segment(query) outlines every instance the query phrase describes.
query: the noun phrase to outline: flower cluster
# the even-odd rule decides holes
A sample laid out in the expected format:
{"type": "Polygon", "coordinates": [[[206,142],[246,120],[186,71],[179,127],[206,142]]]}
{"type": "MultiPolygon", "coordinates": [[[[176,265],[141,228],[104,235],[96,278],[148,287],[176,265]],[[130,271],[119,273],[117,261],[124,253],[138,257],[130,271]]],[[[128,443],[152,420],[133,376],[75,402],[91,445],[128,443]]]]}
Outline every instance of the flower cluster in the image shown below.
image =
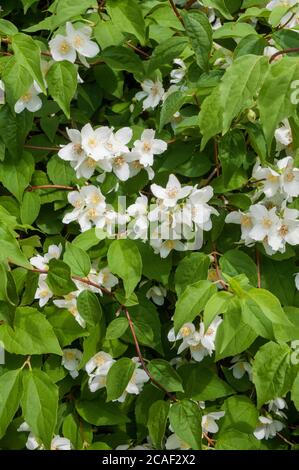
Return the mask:
{"type": "Polygon", "coordinates": [[[247,212],[235,211],[227,215],[226,220],[227,223],[235,223],[241,225],[241,238],[247,246],[251,246],[256,242],[262,242],[267,254],[272,255],[278,252],[284,253],[286,249],[286,244],[295,245],[299,244],[299,210],[287,207],[287,203],[299,195],[299,168],[294,168],[294,159],[289,156],[277,161],[275,169],[270,167],[263,167],[258,163],[253,170],[253,179],[260,181],[260,187],[257,191],[256,197],[260,197],[262,193],[266,197],[255,204],[251,205],[247,212]]]}
{"type": "Polygon", "coordinates": [[[95,170],[102,172],[113,172],[119,180],[125,181],[139,173],[142,168],[146,170],[150,179],[154,176],[152,166],[154,162],[154,156],[161,154],[167,149],[167,143],[162,140],[155,138],[155,131],[151,129],[144,130],[140,139],[135,141],[130,151],[128,145],[132,138],[133,132],[131,128],[127,127],[122,128],[113,133],[113,128],[104,126],[94,130],[90,124],[86,124],[82,129],[81,132],[75,129],[66,129],[71,142],[61,148],[58,154],[63,160],[68,161],[75,170],[78,178],[82,177],[88,179],[94,174],[95,170]]]}
{"type": "MultiPolygon", "coordinates": [[[[106,378],[109,371],[115,361],[109,354],[103,351],[100,351],[95,355],[86,363],[85,368],[86,371],[89,376],[88,384],[91,392],[95,392],[100,389],[104,388],[106,385],[106,378]]],[[[125,390],[120,397],[112,401],[124,402],[128,393],[138,395],[141,391],[144,384],[150,379],[143,369],[140,369],[140,360],[135,356],[132,360],[135,366],[135,369],[131,378],[125,390]]]]}
{"type": "Polygon", "coordinates": [[[175,331],[173,327],[168,334],[168,339],[171,343],[179,340],[183,340],[178,349],[178,354],[189,348],[192,359],[198,362],[201,362],[205,356],[211,356],[215,349],[215,341],[218,328],[222,321],[221,316],[216,316],[205,332],[205,327],[203,322],[200,323],[198,331],[193,323],[187,323],[182,326],[177,335],[175,335],[175,331]]]}
{"type": "MultiPolygon", "coordinates": [[[[77,290],[71,292],[63,297],[63,299],[54,299],[53,302],[55,306],[69,311],[82,328],[86,328],[86,323],[80,314],[77,307],[77,299],[80,293],[84,290],[89,290],[95,293],[102,295],[101,287],[109,290],[117,284],[118,280],[111,272],[107,266],[98,271],[96,270],[96,262],[85,280],[87,282],[81,282],[80,280],[74,279],[77,290]],[[89,280],[93,284],[87,284],[89,280]],[[99,287],[95,287],[96,283],[99,287]]],[[[47,252],[44,256],[38,255],[31,258],[30,263],[36,268],[41,271],[48,271],[49,267],[48,264],[51,259],[59,259],[62,251],[62,245],[50,245],[47,252]]],[[[53,297],[53,293],[47,283],[47,273],[42,272],[39,276],[38,285],[35,295],[35,299],[39,300],[39,306],[42,307],[46,305],[49,300],[53,297]]],[[[65,367],[71,371],[76,369],[65,367]]]]}
{"type": "Polygon", "coordinates": [[[219,214],[213,207],[207,204],[213,195],[213,189],[209,186],[199,189],[195,186],[182,186],[176,177],[171,174],[165,188],[156,184],[151,184],[151,191],[155,198],[150,205],[147,196],[142,195],[136,199],[135,203],[129,206],[125,212],[121,210],[117,212],[108,204],[100,189],[92,185],[84,186],[80,189],[69,193],[68,199],[74,208],[72,212],[66,213],[62,222],[66,224],[77,220],[83,232],[94,226],[104,231],[108,237],[115,235],[115,227],[122,227],[122,234],[134,239],[148,240],[154,251],[164,258],[174,249],[180,251],[191,249],[200,249],[203,242],[203,232],[212,229],[211,214],[219,214]],[[129,222],[125,232],[122,226],[129,222]]]}
{"type": "Polygon", "coordinates": [[[76,59],[77,52],[80,60],[85,66],[89,67],[89,65],[85,58],[94,58],[99,52],[99,46],[90,39],[92,34],[92,29],[88,26],[75,29],[71,22],[66,22],[66,35],[57,34],[49,43],[51,55],[55,61],[61,61],[65,60],[74,63],[76,59]]]}

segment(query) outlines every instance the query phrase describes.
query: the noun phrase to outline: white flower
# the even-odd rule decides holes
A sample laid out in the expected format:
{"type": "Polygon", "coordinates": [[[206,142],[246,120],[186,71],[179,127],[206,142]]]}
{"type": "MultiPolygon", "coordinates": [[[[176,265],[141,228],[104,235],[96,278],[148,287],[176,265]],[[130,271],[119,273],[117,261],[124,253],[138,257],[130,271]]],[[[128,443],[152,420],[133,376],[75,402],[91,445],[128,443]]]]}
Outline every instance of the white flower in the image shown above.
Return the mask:
{"type": "Polygon", "coordinates": [[[245,213],[240,211],[232,211],[226,216],[225,221],[227,223],[241,224],[241,239],[245,241],[245,245],[249,245],[253,243],[254,240],[250,237],[250,233],[253,227],[253,221],[252,217],[249,213],[245,213]]]}
{"type": "Polygon", "coordinates": [[[268,167],[263,167],[258,164],[256,164],[253,170],[252,176],[257,180],[262,180],[263,190],[264,194],[268,197],[271,197],[275,195],[277,191],[279,191],[281,184],[280,178],[280,174],[272,169],[268,167]]]}
{"type": "Polygon", "coordinates": [[[250,238],[256,241],[263,241],[267,237],[268,243],[273,250],[276,250],[276,238],[277,231],[280,225],[280,220],[276,213],[276,207],[274,207],[269,210],[261,204],[256,204],[251,206],[249,211],[252,218],[253,226],[249,233],[250,238]]]}
{"type": "Polygon", "coordinates": [[[90,58],[95,57],[99,52],[99,46],[94,42],[90,40],[91,35],[93,30],[90,27],[86,26],[76,29],[73,27],[72,23],[68,22],[66,24],[67,39],[73,48],[82,56],[90,58]]]}
{"type": "Polygon", "coordinates": [[[167,294],[167,290],[162,286],[153,286],[146,292],[146,296],[148,299],[152,299],[155,304],[159,306],[163,305],[164,301],[164,297],[165,298],[167,294]]]}
{"type": "Polygon", "coordinates": [[[292,145],[293,139],[292,135],[292,131],[288,120],[286,119],[285,119],[280,127],[275,130],[275,134],[274,134],[276,142],[276,150],[280,152],[282,150],[286,148],[290,148],[292,145]]]}
{"type": "Polygon", "coordinates": [[[182,440],[174,433],[167,438],[165,445],[165,448],[168,450],[174,450],[176,449],[187,450],[191,448],[191,446],[187,443],[182,440]]]}
{"type": "Polygon", "coordinates": [[[299,274],[298,272],[295,276],[295,285],[297,290],[299,290],[299,274]]]}
{"type": "Polygon", "coordinates": [[[290,197],[299,197],[299,168],[294,168],[294,160],[292,157],[288,156],[277,162],[277,167],[281,170],[282,174],[282,188],[286,194],[290,197]]]}
{"type": "Polygon", "coordinates": [[[154,239],[150,241],[150,243],[156,254],[160,254],[161,258],[166,258],[172,250],[181,251],[185,251],[186,247],[185,247],[184,243],[179,240],[167,240],[163,241],[158,239],[154,239]]]}
{"type": "Polygon", "coordinates": [[[63,350],[62,364],[69,372],[72,378],[76,378],[79,374],[77,370],[79,366],[83,356],[81,351],[77,349],[73,348],[74,349],[68,348],[63,350]]]}
{"type": "Polygon", "coordinates": [[[175,175],[171,174],[169,177],[166,188],[161,187],[156,184],[151,184],[151,191],[155,196],[163,201],[164,206],[169,207],[174,207],[178,200],[185,198],[189,195],[192,189],[192,186],[186,186],[182,187],[175,175]]]}
{"type": "Polygon", "coordinates": [[[98,274],[97,276],[97,280],[99,284],[100,284],[104,287],[109,290],[111,290],[111,288],[118,284],[118,280],[116,276],[113,275],[108,267],[104,267],[106,268],[101,269],[98,274]]]}
{"type": "Polygon", "coordinates": [[[35,299],[39,299],[39,306],[41,307],[45,306],[48,301],[53,297],[53,293],[46,282],[46,279],[47,275],[42,273],[39,277],[38,286],[35,295],[35,299]]]}
{"type": "Polygon", "coordinates": [[[113,133],[111,129],[111,132],[109,138],[105,144],[106,147],[111,154],[117,156],[120,154],[129,152],[127,145],[130,141],[132,138],[133,132],[131,128],[127,127],[124,127],[113,133]]]}
{"type": "Polygon", "coordinates": [[[244,375],[246,372],[248,375],[250,380],[252,380],[252,367],[249,362],[243,360],[241,356],[237,355],[232,358],[231,362],[233,365],[229,368],[232,370],[233,376],[237,379],[241,379],[244,375]]]}
{"type": "Polygon", "coordinates": [[[144,370],[139,368],[141,364],[140,363],[138,358],[132,358],[132,360],[135,364],[135,370],[125,390],[121,396],[116,400],[113,401],[123,402],[125,401],[127,394],[133,394],[137,395],[142,391],[144,384],[145,383],[150,379],[144,370]]]}
{"type": "Polygon", "coordinates": [[[112,130],[108,127],[101,127],[94,130],[88,122],[81,130],[82,144],[84,151],[96,161],[98,161],[105,158],[111,156],[111,152],[106,146],[107,143],[112,134],[112,130]]]}
{"type": "Polygon", "coordinates": [[[167,143],[159,139],[155,139],[155,131],[151,129],[145,129],[142,134],[140,140],[136,140],[134,143],[133,153],[135,150],[140,156],[140,163],[145,167],[153,165],[154,155],[160,154],[166,151],[167,147],[167,143]]]}
{"type": "Polygon", "coordinates": [[[82,162],[86,158],[86,154],[82,147],[82,143],[81,132],[76,129],[72,129],[66,128],[67,135],[71,141],[70,143],[64,146],[59,150],[58,155],[62,160],[73,162],[75,166],[82,162]]]}
{"type": "MultiPolygon", "coordinates": [[[[283,216],[280,220],[280,225],[278,229],[276,245],[277,247],[279,244],[279,248],[283,247],[280,251],[284,251],[284,243],[288,243],[294,246],[299,244],[299,218],[298,220],[299,210],[286,208],[284,210],[283,216]]],[[[271,246],[274,250],[276,248],[273,244],[273,236],[271,246]]]]}
{"type": "MultiPolygon", "coordinates": [[[[293,18],[293,14],[292,10],[291,10],[281,17],[279,25],[286,27],[284,28],[293,28],[297,26],[298,24],[298,13],[296,10],[293,18]]],[[[267,9],[271,11],[279,7],[284,8],[282,7],[289,8],[289,9],[293,6],[297,4],[297,0],[271,0],[266,6],[267,9]]]]}
{"type": "Polygon", "coordinates": [[[265,403],[269,406],[268,407],[269,412],[273,412],[277,415],[283,418],[287,419],[287,418],[286,414],[282,411],[280,410],[287,409],[288,409],[288,406],[286,402],[283,398],[279,397],[276,398],[265,403]]]}
{"type": "Polygon", "coordinates": [[[42,92],[35,82],[24,95],[20,97],[18,101],[15,103],[14,110],[18,115],[20,113],[26,109],[31,112],[35,112],[42,108],[42,101],[39,97],[38,94],[42,92]]]}
{"type": "Polygon", "coordinates": [[[29,432],[29,434],[26,443],[26,448],[29,450],[42,450],[45,448],[33,434],[29,426],[26,422],[24,422],[18,427],[17,432],[29,432]]]}
{"type": "Polygon", "coordinates": [[[144,98],[143,105],[143,110],[149,109],[149,108],[153,109],[158,106],[158,105],[162,99],[164,94],[164,90],[162,82],[157,79],[154,83],[150,78],[141,83],[142,91],[137,93],[135,97],[138,101],[144,98]]]}
{"type": "Polygon", "coordinates": [[[131,174],[129,162],[131,162],[131,154],[129,153],[124,153],[119,155],[112,158],[111,161],[111,168],[113,172],[117,177],[120,181],[127,181],[131,176],[131,174]]]}
{"type": "Polygon", "coordinates": [[[258,425],[253,433],[255,437],[259,440],[272,438],[275,437],[276,433],[281,431],[284,427],[283,423],[277,420],[273,420],[272,418],[263,416],[259,416],[259,420],[261,424],[258,425]]]}
{"type": "Polygon", "coordinates": [[[45,256],[38,255],[31,258],[30,257],[30,262],[32,265],[38,269],[47,271],[49,268],[48,269],[48,264],[51,259],[59,259],[60,256],[62,251],[62,244],[56,245],[53,244],[48,246],[48,252],[43,255],[45,256]]]}
{"type": "Polygon", "coordinates": [[[81,291],[76,291],[68,294],[64,296],[64,299],[55,299],[53,302],[56,307],[68,310],[77,322],[82,328],[86,328],[86,323],[82,316],[80,314],[77,307],[77,298],[80,292],[81,291]]]}
{"type": "Polygon", "coordinates": [[[180,329],[177,335],[175,335],[175,329],[173,328],[169,331],[168,335],[168,339],[171,343],[172,342],[182,339],[185,341],[193,335],[195,331],[195,326],[191,323],[185,323],[180,329]]]}
{"type": "Polygon", "coordinates": [[[76,59],[76,51],[70,41],[67,37],[60,34],[57,34],[53,39],[49,41],[50,52],[52,56],[55,61],[61,61],[65,60],[74,63],[76,59]]]}
{"type": "Polygon", "coordinates": [[[170,78],[171,76],[170,83],[176,84],[182,81],[186,73],[186,66],[183,60],[179,58],[175,58],[177,59],[174,59],[173,63],[179,67],[174,69],[170,72],[170,78]]]}
{"type": "Polygon", "coordinates": [[[200,189],[193,189],[189,197],[190,204],[186,206],[190,211],[190,216],[192,221],[199,227],[204,230],[210,230],[212,227],[211,214],[219,215],[217,210],[211,206],[206,203],[213,197],[213,189],[210,185],[200,189]]]}
{"type": "Polygon", "coordinates": [[[142,195],[136,199],[135,203],[131,205],[127,208],[127,212],[130,217],[135,218],[130,222],[129,227],[129,234],[131,238],[136,239],[141,239],[146,240],[148,237],[148,230],[149,222],[147,217],[148,207],[148,201],[146,196],[142,195]]]}
{"type": "Polygon", "coordinates": [[[107,374],[109,369],[115,361],[114,360],[111,356],[111,355],[103,351],[101,351],[97,353],[85,364],[85,369],[88,374],[88,375],[95,374],[95,375],[100,374],[107,374]]]}
{"type": "Polygon", "coordinates": [[[51,450],[62,450],[60,451],[71,450],[72,448],[72,446],[70,440],[67,438],[62,437],[58,435],[55,435],[51,442],[51,450]]]}
{"type": "Polygon", "coordinates": [[[205,433],[217,433],[219,429],[219,425],[215,422],[220,419],[225,415],[225,411],[220,411],[218,412],[212,412],[202,416],[202,422],[201,420],[202,428],[202,432],[205,433]]]}

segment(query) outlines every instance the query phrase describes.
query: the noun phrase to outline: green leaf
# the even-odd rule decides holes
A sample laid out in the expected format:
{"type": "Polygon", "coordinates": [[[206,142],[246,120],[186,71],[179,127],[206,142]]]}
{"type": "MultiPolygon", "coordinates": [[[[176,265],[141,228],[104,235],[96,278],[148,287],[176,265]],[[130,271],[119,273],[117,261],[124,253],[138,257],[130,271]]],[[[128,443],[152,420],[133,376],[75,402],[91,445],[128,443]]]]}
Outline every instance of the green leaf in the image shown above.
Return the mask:
{"type": "Polygon", "coordinates": [[[257,270],[256,266],[254,262],[247,254],[240,250],[228,250],[220,259],[220,266],[222,271],[227,274],[233,277],[243,273],[247,276],[250,282],[253,286],[257,286],[257,270]]]}
{"type": "Polygon", "coordinates": [[[207,71],[209,68],[209,57],[211,50],[213,41],[212,40],[212,29],[210,24],[208,18],[204,12],[200,11],[186,12],[182,11],[182,16],[184,23],[187,35],[190,39],[191,44],[195,53],[196,61],[198,65],[202,70],[207,71]]]}
{"type": "Polygon", "coordinates": [[[9,371],[0,376],[0,437],[1,439],[4,435],[8,426],[11,422],[13,420],[14,416],[18,409],[21,396],[21,369],[9,371]]]}
{"type": "Polygon", "coordinates": [[[140,5],[136,0],[108,0],[106,3],[108,13],[111,18],[114,25],[122,32],[130,33],[134,35],[139,41],[141,45],[145,45],[145,24],[140,5]]]}
{"type": "Polygon", "coordinates": [[[60,355],[62,354],[60,346],[54,333],[52,327],[43,314],[31,307],[20,307],[16,309],[13,328],[6,324],[0,325],[0,339],[4,344],[7,351],[11,353],[24,355],[53,353],[60,355]]]}
{"type": "Polygon", "coordinates": [[[166,258],[162,258],[158,255],[154,253],[153,249],[148,244],[140,242],[136,239],[136,245],[140,253],[142,260],[142,274],[148,278],[160,282],[165,285],[167,284],[172,265],[171,256],[169,256],[166,258]]]}
{"type": "Polygon", "coordinates": [[[170,403],[162,400],[156,400],[151,406],[149,410],[148,420],[147,424],[151,441],[154,447],[158,449],[162,449],[163,442],[169,410],[170,403]]]}
{"type": "Polygon", "coordinates": [[[100,322],[102,317],[102,309],[96,294],[88,290],[83,290],[79,295],[77,299],[77,307],[80,314],[87,323],[91,325],[94,325],[100,322]]]}
{"type": "Polygon", "coordinates": [[[32,175],[34,171],[34,161],[32,156],[29,152],[24,152],[21,158],[16,161],[6,157],[5,161],[1,163],[0,168],[0,180],[4,187],[7,189],[21,202],[22,198],[25,188],[29,185],[32,175]]]}
{"type": "Polygon", "coordinates": [[[205,328],[207,328],[216,316],[220,314],[225,313],[227,309],[229,304],[233,298],[232,294],[226,291],[219,291],[210,297],[205,306],[203,316],[204,320],[205,328]]]}
{"type": "Polygon", "coordinates": [[[225,400],[223,408],[225,412],[225,414],[221,423],[221,428],[220,437],[226,434],[230,429],[246,433],[251,433],[255,430],[258,419],[259,414],[257,409],[249,398],[245,396],[234,396],[225,400]]]}
{"type": "Polygon", "coordinates": [[[110,46],[103,51],[101,55],[101,59],[113,69],[116,70],[124,70],[138,75],[138,74],[142,73],[143,68],[143,64],[140,58],[132,51],[133,50],[123,46],[110,46]]]}
{"type": "Polygon", "coordinates": [[[192,322],[204,307],[209,298],[215,293],[217,289],[216,286],[209,281],[203,280],[190,285],[188,285],[179,298],[176,304],[175,312],[173,317],[174,323],[174,327],[176,332],[182,327],[184,323],[192,322]]]}
{"type": "Polygon", "coordinates": [[[27,422],[31,430],[36,437],[40,439],[47,449],[49,449],[51,444],[56,423],[58,406],[58,388],[49,378],[46,373],[38,370],[28,371],[24,376],[23,381],[23,394],[21,399],[21,403],[24,420],[27,422]]]}
{"type": "Polygon", "coordinates": [[[282,57],[279,61],[272,64],[268,71],[258,97],[258,105],[260,112],[260,118],[268,147],[270,149],[275,130],[284,118],[289,117],[295,113],[296,107],[297,94],[296,89],[292,88],[292,83],[299,79],[299,67],[298,60],[293,57],[282,57]]]}
{"type": "Polygon", "coordinates": [[[172,118],[174,114],[178,111],[179,111],[182,106],[188,99],[188,94],[187,96],[185,91],[184,94],[182,91],[178,90],[179,91],[175,91],[169,95],[163,103],[160,116],[160,122],[159,129],[161,130],[165,124],[166,124],[171,121],[172,118]]]}
{"type": "MultiPolygon", "coordinates": [[[[152,302],[147,300],[141,299],[139,305],[133,306],[128,309],[133,322],[137,338],[140,344],[147,346],[154,349],[160,353],[163,354],[161,343],[161,327],[159,315],[157,311],[152,302]]],[[[132,337],[131,332],[126,333],[128,340],[132,342],[132,337]]]]}
{"type": "Polygon", "coordinates": [[[259,349],[255,356],[253,366],[253,383],[255,384],[257,396],[257,405],[259,409],[264,403],[277,397],[283,397],[291,389],[294,378],[294,368],[291,363],[290,359],[291,349],[285,344],[279,344],[272,342],[268,342],[259,349]]]}
{"type": "Polygon", "coordinates": [[[19,64],[25,68],[30,74],[33,80],[37,82],[43,93],[46,93],[45,83],[42,75],[41,68],[40,50],[37,44],[32,37],[27,35],[23,33],[18,33],[12,36],[12,48],[14,52],[15,57],[19,64]]]}
{"type": "Polygon", "coordinates": [[[157,46],[155,48],[149,60],[146,65],[147,67],[147,73],[148,75],[152,74],[155,70],[172,63],[175,58],[179,57],[186,47],[188,43],[187,38],[183,37],[177,36],[170,38],[166,41],[164,41],[157,46]]]}
{"type": "Polygon", "coordinates": [[[233,22],[226,22],[219,28],[213,31],[213,38],[214,40],[218,39],[231,38],[241,38],[246,37],[253,34],[257,34],[253,26],[247,23],[241,22],[237,23],[233,22]]]}
{"type": "Polygon", "coordinates": [[[189,445],[192,449],[197,450],[201,450],[201,414],[199,408],[197,404],[189,400],[185,399],[181,401],[172,405],[169,412],[169,418],[171,426],[173,430],[181,440],[189,445]]]}
{"type": "Polygon", "coordinates": [[[128,322],[126,318],[124,317],[120,317],[115,319],[108,325],[106,333],[106,339],[110,340],[113,339],[117,339],[121,337],[126,331],[128,328],[128,322]]]}
{"type": "Polygon", "coordinates": [[[120,407],[117,403],[106,403],[97,398],[96,400],[90,401],[86,401],[82,400],[76,402],[76,409],[80,416],[87,422],[95,425],[96,426],[106,426],[121,425],[130,421],[123,412],[120,407]]]}
{"type": "Polygon", "coordinates": [[[23,5],[24,10],[24,14],[26,14],[28,10],[33,4],[38,3],[38,0],[21,0],[23,5]]]}
{"type": "Polygon", "coordinates": [[[203,137],[201,147],[203,149],[209,139],[221,131],[225,134],[228,130],[234,117],[238,115],[243,110],[252,106],[253,102],[253,98],[258,92],[265,78],[265,73],[267,69],[267,58],[254,55],[246,55],[238,58],[234,62],[225,72],[220,83],[207,98],[203,102],[199,116],[199,124],[203,137]]]}
{"type": "Polygon", "coordinates": [[[17,27],[11,22],[10,21],[3,18],[1,18],[0,21],[0,33],[2,33],[3,35],[12,36],[19,32],[18,31],[17,27]]]}
{"type": "Polygon", "coordinates": [[[47,318],[48,322],[52,325],[54,332],[59,342],[62,347],[66,346],[72,343],[74,340],[83,336],[88,336],[88,332],[81,327],[77,322],[74,317],[69,311],[61,309],[56,308],[47,313],[47,318]]]}
{"type": "Polygon", "coordinates": [[[200,280],[206,280],[208,275],[208,269],[210,264],[210,260],[208,256],[202,253],[195,252],[187,255],[180,261],[177,267],[175,274],[175,290],[179,298],[187,286],[191,284],[200,280]]]}
{"type": "Polygon", "coordinates": [[[217,9],[224,17],[224,18],[232,20],[234,18],[233,17],[230,12],[229,6],[229,2],[224,1],[226,0],[203,0],[202,2],[205,7],[208,7],[217,9]]]}
{"type": "Polygon", "coordinates": [[[178,391],[183,392],[184,390],[182,386],[182,382],[180,377],[173,367],[166,361],[162,359],[152,359],[148,365],[148,369],[152,376],[170,392],[174,391],[178,391]]]}
{"type": "MultiPolygon", "coordinates": [[[[56,155],[51,157],[47,164],[47,174],[49,178],[54,184],[61,185],[71,185],[77,181],[75,172],[68,162],[65,161],[56,155]]],[[[53,119],[52,117],[49,119],[53,119]]],[[[56,135],[56,128],[55,133],[56,135]]]]}
{"type": "Polygon", "coordinates": [[[49,70],[46,77],[49,91],[50,94],[54,100],[61,108],[68,119],[70,118],[70,105],[71,101],[75,94],[77,87],[77,71],[75,67],[72,63],[65,61],[61,61],[59,62],[54,62],[54,63],[49,70]]]}
{"type": "Polygon", "coordinates": [[[244,433],[234,430],[229,430],[223,434],[217,439],[216,448],[218,450],[259,450],[261,446],[261,441],[257,440],[253,435],[244,433]]]}
{"type": "Polygon", "coordinates": [[[107,255],[108,263],[109,267],[113,273],[122,278],[127,298],[131,295],[141,278],[142,268],[142,260],[138,249],[132,240],[114,240],[109,248],[107,255]]]}
{"type": "Polygon", "coordinates": [[[23,224],[27,224],[30,225],[35,221],[38,216],[40,209],[41,204],[40,200],[40,196],[37,193],[33,192],[26,192],[23,197],[20,212],[21,219],[23,224]]]}
{"type": "Polygon", "coordinates": [[[11,304],[14,305],[18,305],[19,300],[16,286],[14,278],[12,274],[7,268],[4,263],[0,262],[0,300],[7,301],[11,304]]]}
{"type": "Polygon", "coordinates": [[[240,130],[234,129],[227,133],[221,140],[219,144],[219,159],[221,163],[223,177],[223,181],[224,185],[228,185],[234,173],[246,163],[247,149],[246,151],[245,139],[243,134],[240,130]]]}
{"type": "Polygon", "coordinates": [[[75,283],[71,279],[71,274],[69,266],[67,264],[60,260],[55,259],[51,259],[49,263],[49,269],[46,281],[49,287],[54,294],[59,296],[67,294],[77,289],[75,283]]]}
{"type": "Polygon", "coordinates": [[[84,250],[73,244],[67,242],[65,250],[63,257],[64,262],[71,268],[71,274],[77,276],[84,277],[89,274],[91,268],[91,264],[90,259],[88,255],[84,250]]]}
{"type": "Polygon", "coordinates": [[[256,333],[261,336],[270,339],[284,340],[287,333],[284,329],[284,327],[289,327],[291,324],[283,310],[278,299],[267,290],[254,288],[247,291],[243,298],[241,299],[242,311],[242,318],[244,322],[251,326],[256,333]]]}
{"type": "Polygon", "coordinates": [[[180,367],[178,371],[183,380],[183,386],[187,397],[195,400],[210,401],[223,397],[234,394],[235,392],[227,383],[218,377],[216,369],[210,369],[200,364],[188,364],[180,367]]]}
{"type": "Polygon", "coordinates": [[[106,390],[107,388],[107,401],[116,400],[122,395],[126,388],[129,382],[132,377],[136,367],[133,361],[129,358],[123,357],[114,363],[110,369],[107,375],[106,390]]]}
{"type": "Polygon", "coordinates": [[[72,246],[73,245],[85,251],[89,250],[91,248],[96,245],[100,242],[100,240],[97,236],[95,227],[81,233],[77,236],[76,236],[72,242],[72,246]]]}
{"type": "Polygon", "coordinates": [[[235,302],[230,304],[224,317],[222,322],[217,330],[216,343],[216,361],[230,356],[234,356],[243,352],[246,351],[256,338],[258,334],[249,325],[242,320],[240,305],[235,302]]]}

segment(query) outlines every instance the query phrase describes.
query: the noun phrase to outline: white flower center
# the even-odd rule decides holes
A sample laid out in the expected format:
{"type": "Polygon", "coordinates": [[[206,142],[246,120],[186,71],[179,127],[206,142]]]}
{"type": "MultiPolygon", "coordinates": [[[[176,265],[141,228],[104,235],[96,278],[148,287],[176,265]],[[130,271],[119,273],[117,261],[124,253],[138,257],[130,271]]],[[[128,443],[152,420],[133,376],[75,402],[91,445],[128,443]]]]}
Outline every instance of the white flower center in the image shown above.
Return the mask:
{"type": "Polygon", "coordinates": [[[93,158],[89,157],[88,157],[86,161],[86,164],[88,168],[93,168],[95,167],[97,163],[96,162],[93,158]]]}
{"type": "Polygon", "coordinates": [[[97,217],[97,212],[95,208],[90,208],[88,211],[88,217],[91,219],[93,219],[97,217]]]}
{"type": "Polygon", "coordinates": [[[293,173],[292,172],[288,172],[287,174],[286,172],[286,179],[288,182],[292,182],[293,181],[295,177],[293,173]]]}
{"type": "Polygon", "coordinates": [[[27,103],[32,99],[32,95],[29,91],[28,93],[24,94],[21,99],[22,99],[23,102],[27,103]]]}
{"type": "Polygon", "coordinates": [[[78,48],[78,47],[82,46],[84,42],[83,38],[79,35],[76,35],[74,39],[74,46],[78,48]]]}
{"type": "Polygon", "coordinates": [[[251,228],[252,226],[252,224],[251,217],[247,216],[248,215],[243,215],[241,218],[241,225],[246,228],[251,228]]]}
{"type": "Polygon", "coordinates": [[[159,86],[158,84],[154,84],[150,89],[151,90],[151,94],[154,96],[157,96],[159,93],[159,86]]]}
{"type": "Polygon", "coordinates": [[[97,144],[97,142],[95,138],[94,137],[90,137],[88,140],[88,144],[91,148],[95,148],[97,144]]]}
{"type": "Polygon", "coordinates": [[[119,156],[115,158],[114,157],[113,164],[113,165],[119,168],[120,167],[125,164],[125,160],[123,156],[119,156]]]}
{"type": "Polygon", "coordinates": [[[143,151],[146,152],[147,152],[151,151],[151,144],[148,142],[144,142],[143,145],[143,151]]]}
{"type": "Polygon", "coordinates": [[[185,326],[183,327],[182,327],[180,331],[183,337],[189,336],[191,332],[191,331],[190,327],[186,326],[185,326]]]}
{"type": "Polygon", "coordinates": [[[179,191],[176,187],[172,187],[174,188],[171,188],[167,190],[167,194],[169,198],[176,198],[177,195],[179,191]]]}
{"type": "Polygon", "coordinates": [[[283,237],[284,237],[289,233],[289,229],[287,225],[284,224],[280,227],[279,232],[280,236],[283,237]]]}
{"type": "Polygon", "coordinates": [[[262,220],[262,224],[265,229],[269,229],[271,228],[273,223],[271,219],[267,217],[264,217],[262,220]]]}
{"type": "Polygon", "coordinates": [[[40,291],[40,297],[43,298],[47,297],[49,293],[50,292],[46,289],[44,289],[40,291]]]}

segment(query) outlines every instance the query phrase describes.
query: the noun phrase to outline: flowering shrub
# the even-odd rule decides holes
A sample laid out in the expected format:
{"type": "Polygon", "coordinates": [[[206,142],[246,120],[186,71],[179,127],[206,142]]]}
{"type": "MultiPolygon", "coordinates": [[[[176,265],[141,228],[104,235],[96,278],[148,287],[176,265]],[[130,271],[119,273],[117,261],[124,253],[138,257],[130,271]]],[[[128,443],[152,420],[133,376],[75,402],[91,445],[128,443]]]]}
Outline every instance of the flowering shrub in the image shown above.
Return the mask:
{"type": "Polygon", "coordinates": [[[2,0],[0,16],[0,128],[0,347],[0,449],[210,449],[298,449],[299,385],[299,270],[297,257],[299,240],[299,93],[299,6],[296,0],[201,0],[54,0],[2,0]]]}

